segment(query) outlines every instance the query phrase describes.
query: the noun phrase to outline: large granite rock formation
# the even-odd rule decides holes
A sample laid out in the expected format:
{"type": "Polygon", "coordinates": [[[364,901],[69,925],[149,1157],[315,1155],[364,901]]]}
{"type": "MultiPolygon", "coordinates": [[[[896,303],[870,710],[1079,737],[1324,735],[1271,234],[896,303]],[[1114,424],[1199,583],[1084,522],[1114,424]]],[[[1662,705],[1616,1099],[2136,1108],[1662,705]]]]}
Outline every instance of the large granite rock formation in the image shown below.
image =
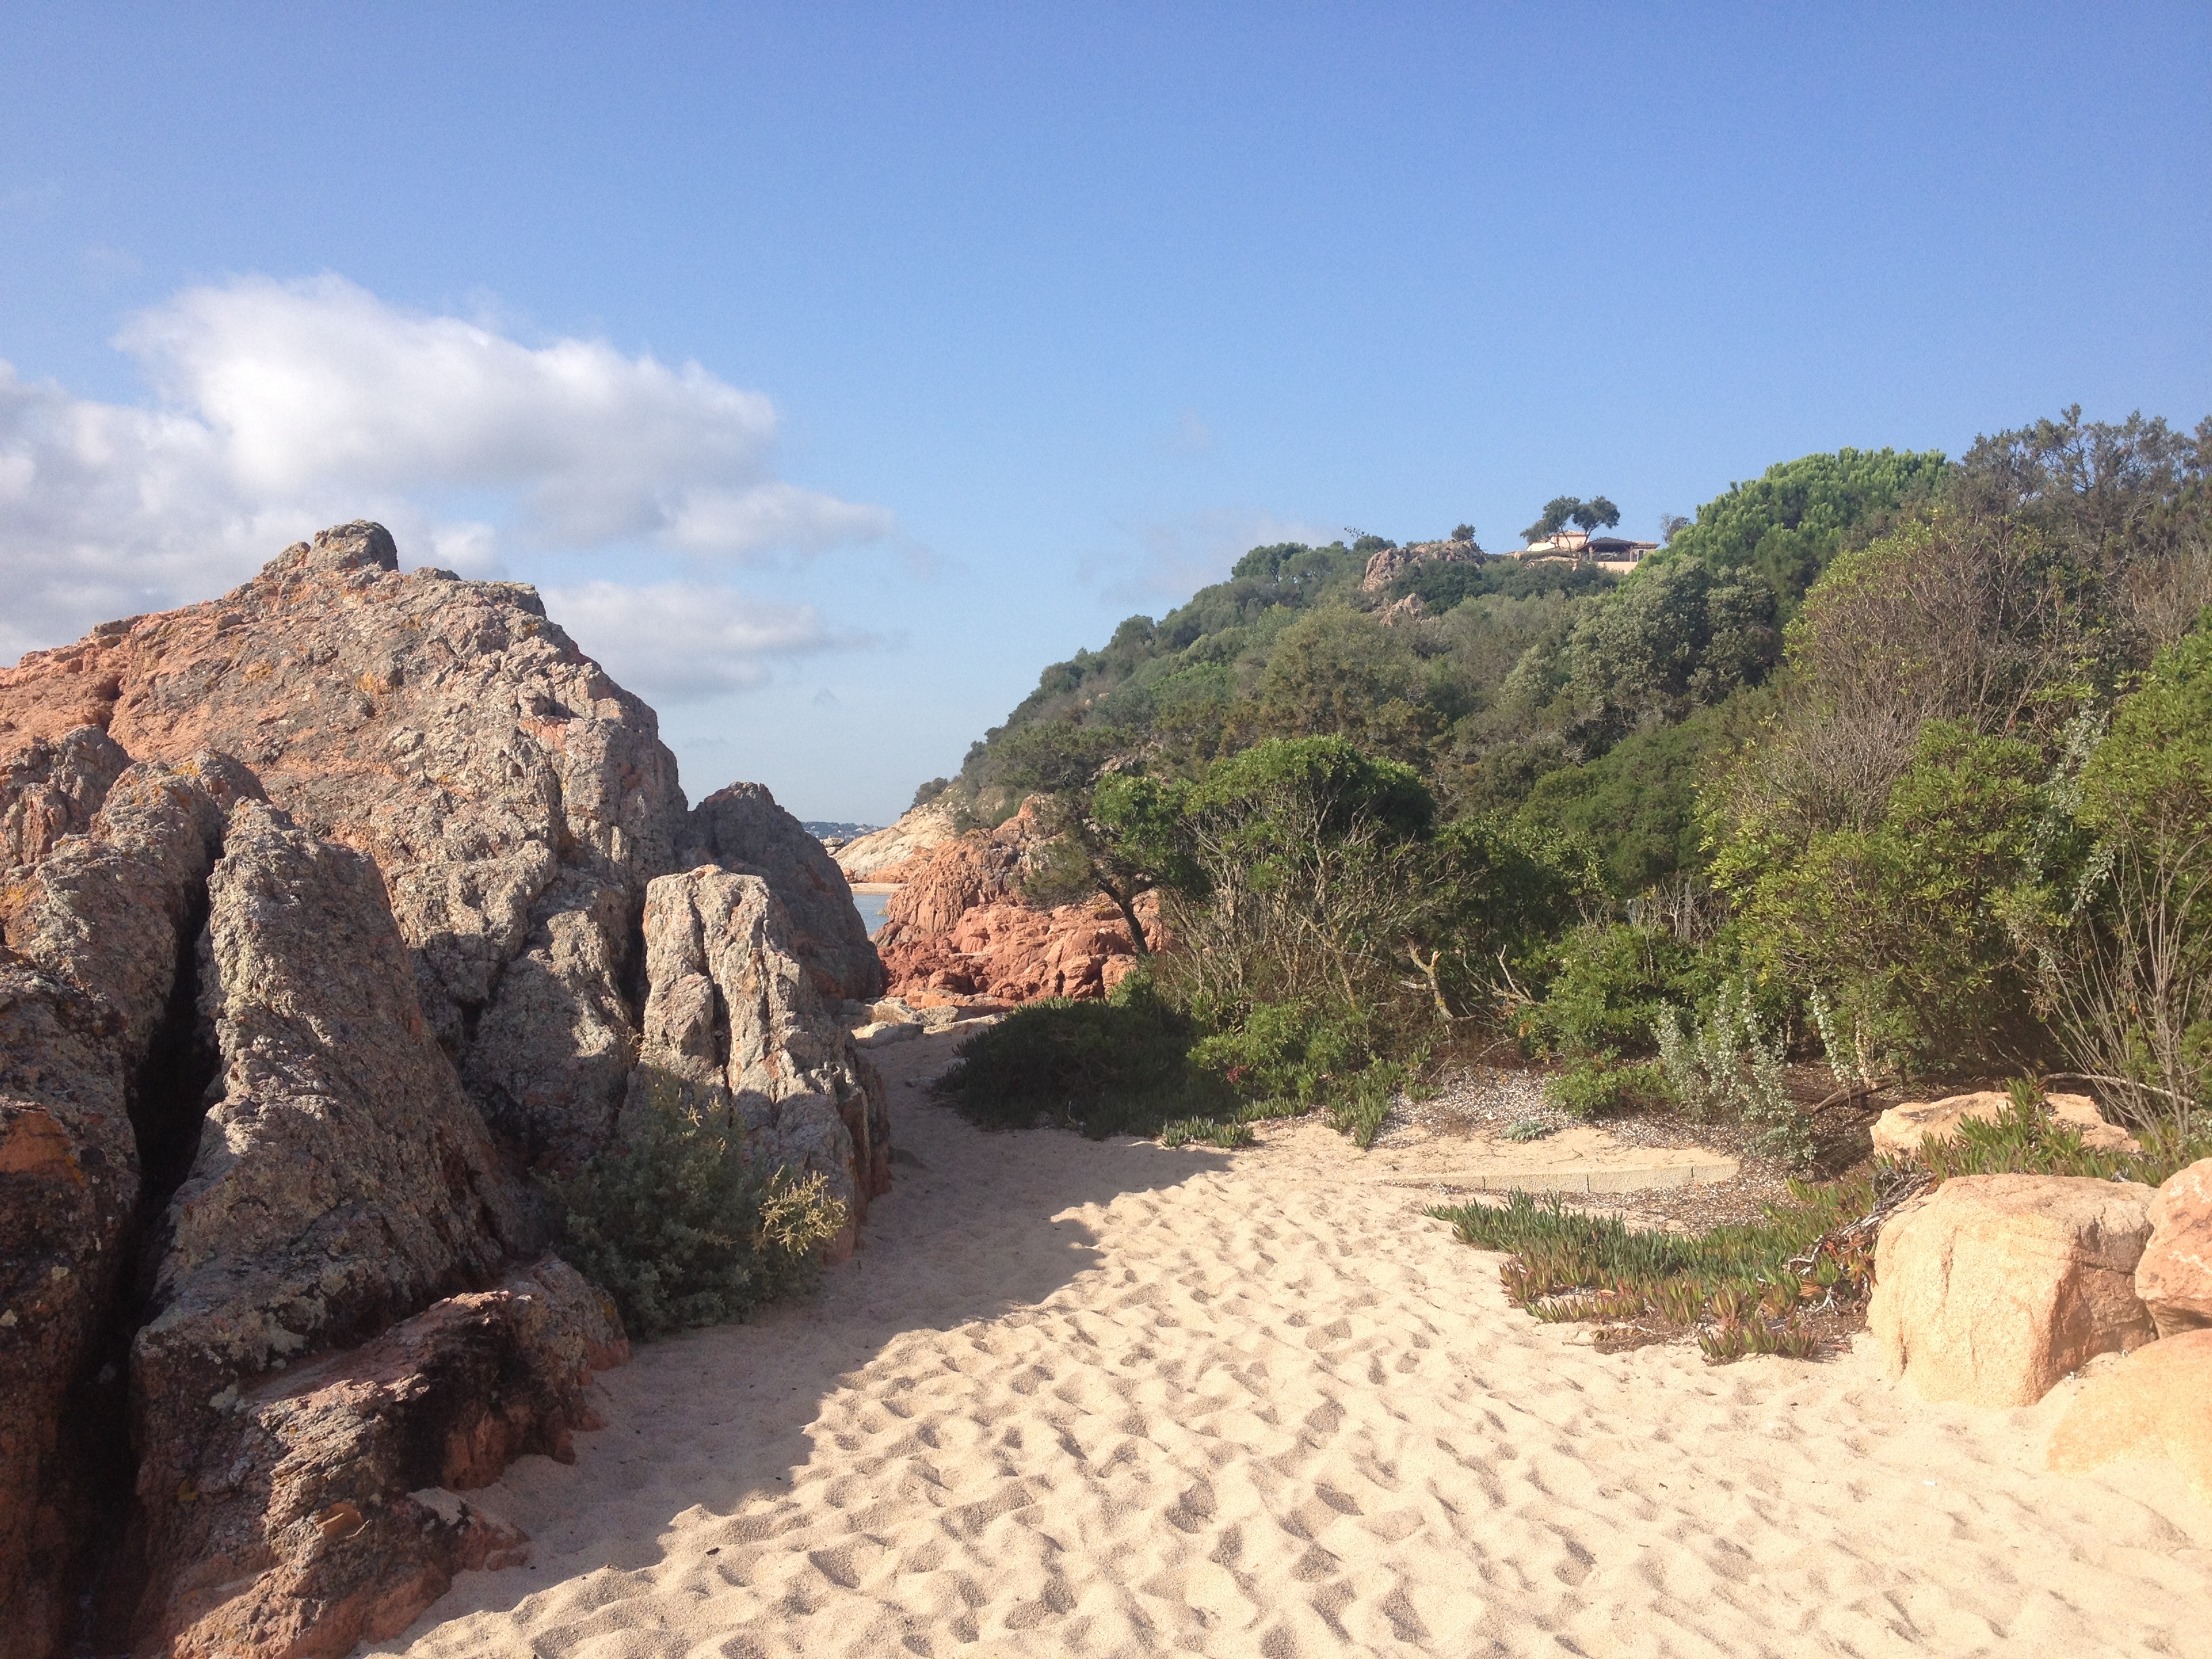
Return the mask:
{"type": "MultiPolygon", "coordinates": [[[[876,943],[893,994],[917,1007],[971,1001],[1021,1003],[1052,997],[1102,997],[1137,964],[1134,945],[1119,914],[1103,898],[1044,910],[1024,904],[1019,895],[1020,879],[1044,831],[1028,805],[994,830],[975,830],[941,844],[918,866],[907,866],[905,884],[889,899],[876,943]]],[[[1139,904],[1140,921],[1156,930],[1157,913],[1148,895],[1139,904]]]]}
{"type": "Polygon", "coordinates": [[[685,861],[763,875],[782,905],[790,924],[790,945],[806,966],[813,988],[826,1000],[868,1001],[883,994],[884,968],[855,907],[846,874],[825,848],[759,784],[739,782],[711,794],[690,813],[685,861]]]}
{"type": "Polygon", "coordinates": [[[45,1659],[75,1608],[97,1494],[137,1486],[127,1535],[109,1557],[101,1646],[228,1656],[331,1653],[407,1622],[458,1568],[511,1556],[520,1541],[458,1496],[524,1449],[560,1452],[586,1418],[583,1378],[624,1352],[611,1307],[542,1248],[542,1224],[520,1176],[532,1166],[566,1167],[611,1145],[641,1054],[675,1029],[641,1008],[684,973],[647,963],[647,892],[667,877],[719,1010],[704,1038],[762,1155],[823,1169],[860,1209],[888,1180],[882,1091],[816,989],[868,988],[872,957],[821,848],[760,792],[732,791],[691,818],[652,717],[550,623],[529,588],[398,569],[388,535],[354,524],[293,548],[222,600],[112,624],[0,674],[0,1659],[45,1659]]]}
{"type": "Polygon", "coordinates": [[[462,581],[438,570],[399,573],[392,538],[379,526],[355,523],[289,550],[246,586],[204,604],[102,626],[79,644],[30,656],[0,678],[0,750],[94,724],[136,759],[174,759],[206,747],[238,756],[304,830],[368,853],[384,872],[401,932],[414,952],[422,1012],[499,1127],[534,1155],[581,1158],[605,1139],[625,1087],[635,1037],[623,985],[645,883],[675,866],[686,817],[675,767],[649,708],[617,686],[547,617],[533,590],[518,584],[462,581]]]}
{"type": "Polygon", "coordinates": [[[869,1199],[890,1188],[888,1101],[881,1080],[816,992],[793,944],[793,923],[765,878],[708,866],[655,880],[649,890],[644,919],[648,991],[640,1062],[629,1085],[631,1112],[678,1111],[701,1121],[737,1122],[755,1162],[819,1170],[848,1207],[848,1228],[831,1253],[849,1255],[869,1199]]]}
{"type": "MultiPolygon", "coordinates": [[[[121,1426],[120,1373],[106,1349],[117,1306],[130,1293],[128,1261],[146,1180],[174,1185],[171,1166],[188,1158],[198,1117],[191,1056],[176,1040],[175,991],[199,925],[207,875],[220,851],[227,806],[258,791],[243,768],[206,755],[177,766],[130,766],[108,787],[57,792],[86,824],[0,890],[0,1654],[13,1659],[46,1653],[69,1618],[97,1497],[92,1486],[121,1426]]],[[[0,797],[0,812],[13,809],[67,767],[9,781],[24,793],[0,797]]],[[[105,757],[100,744],[75,733],[52,752],[105,757]]]]}

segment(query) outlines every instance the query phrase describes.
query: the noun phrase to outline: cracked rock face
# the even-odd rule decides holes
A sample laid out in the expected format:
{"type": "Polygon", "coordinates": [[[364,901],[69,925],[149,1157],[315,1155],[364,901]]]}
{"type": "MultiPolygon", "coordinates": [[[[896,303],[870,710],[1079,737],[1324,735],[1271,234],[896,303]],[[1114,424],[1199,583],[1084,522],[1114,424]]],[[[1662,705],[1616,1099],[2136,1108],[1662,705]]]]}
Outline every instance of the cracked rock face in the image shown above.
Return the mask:
{"type": "Polygon", "coordinates": [[[784,1164],[821,1172],[848,1206],[848,1227],[832,1255],[849,1255],[869,1199],[890,1188],[888,1101],[879,1077],[816,992],[794,949],[791,921],[763,877],[704,866],[653,882],[644,913],[648,992],[639,1065],[630,1081],[628,1112],[678,1111],[702,1121],[741,1124],[750,1158],[764,1165],[784,1164]]]}
{"type": "Polygon", "coordinates": [[[362,853],[308,835],[266,803],[245,801],[233,811],[211,874],[199,969],[200,1007],[218,1045],[222,1063],[191,1170],[168,1205],[156,1261],[149,1322],[132,1341],[131,1386],[141,1547],[149,1581],[135,1624],[141,1642],[191,1624],[204,1591],[235,1600],[240,1577],[276,1569],[265,1534],[288,1522],[268,1487],[260,1416],[241,1422],[236,1403],[307,1356],[359,1343],[449,1295],[484,1288],[536,1241],[523,1196],[416,1004],[414,975],[374,863],[362,853]]]}
{"type": "Polygon", "coordinates": [[[358,1642],[396,1636],[465,1569],[514,1565],[528,1558],[528,1537],[462,1493],[489,1483],[515,1457],[532,1452],[573,1462],[572,1432],[601,1427],[586,1395],[591,1371],[623,1363],[629,1349],[611,1306],[574,1269],[551,1257],[515,1272],[490,1290],[450,1297],[364,1345],[262,1379],[227,1400],[227,1458],[190,1506],[190,1552],[142,1616],[137,1647],[177,1659],[231,1659],[240,1654],[343,1656],[358,1642]]]}
{"type": "MultiPolygon", "coordinates": [[[[11,1613],[0,1625],[0,1656],[43,1654],[71,1613],[70,1578],[92,1522],[88,1469],[104,1452],[94,1441],[119,1420],[119,1374],[100,1365],[100,1341],[120,1294],[142,1188],[140,1142],[165,1146],[157,1091],[146,1075],[221,841],[227,806],[257,792],[250,775],[220,757],[203,755],[176,767],[141,763],[113,778],[78,833],[0,888],[0,1583],[11,1613]]],[[[100,753],[99,744],[64,742],[59,750],[100,753]]]]}
{"type": "Polygon", "coordinates": [[[784,906],[792,930],[792,942],[817,994],[830,1000],[872,1001],[883,993],[884,968],[860,918],[845,872],[821,844],[759,784],[738,782],[719,790],[690,813],[688,864],[708,863],[763,876],[784,906]]]}
{"type": "Polygon", "coordinates": [[[626,945],[647,881],[674,867],[686,817],[675,766],[650,708],[616,684],[545,617],[534,591],[519,584],[462,581],[439,571],[399,572],[392,538],[378,526],[355,523],[284,552],[244,586],[205,604],[103,626],[79,644],[33,655],[0,677],[0,754],[91,724],[137,759],[176,759],[206,747],[238,756],[303,830],[367,852],[383,871],[402,934],[413,951],[422,1011],[499,1127],[538,1155],[572,1161],[598,1149],[612,1123],[632,1058],[623,988],[626,945]]]}

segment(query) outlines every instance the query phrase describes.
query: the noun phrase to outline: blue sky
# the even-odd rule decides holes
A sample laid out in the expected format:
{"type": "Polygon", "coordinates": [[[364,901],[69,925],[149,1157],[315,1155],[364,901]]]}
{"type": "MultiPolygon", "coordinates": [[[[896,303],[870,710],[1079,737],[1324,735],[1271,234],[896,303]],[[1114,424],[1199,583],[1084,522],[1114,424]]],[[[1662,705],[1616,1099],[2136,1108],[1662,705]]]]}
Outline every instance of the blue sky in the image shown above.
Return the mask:
{"type": "Polygon", "coordinates": [[[1164,611],[1253,542],[1362,527],[1406,540],[1468,520],[1500,546],[1553,494],[1607,494],[1638,534],[1779,459],[1844,445],[1946,448],[2078,401],[2094,416],[2212,413],[2212,8],[1346,7],[1279,6],[0,7],[0,653],[59,642],[106,616],[208,596],[322,522],[371,513],[393,522],[408,559],[538,582],[580,643],[656,702],[691,793],[755,777],[805,817],[889,818],[1061,658],[1133,611],[1164,611]]]}

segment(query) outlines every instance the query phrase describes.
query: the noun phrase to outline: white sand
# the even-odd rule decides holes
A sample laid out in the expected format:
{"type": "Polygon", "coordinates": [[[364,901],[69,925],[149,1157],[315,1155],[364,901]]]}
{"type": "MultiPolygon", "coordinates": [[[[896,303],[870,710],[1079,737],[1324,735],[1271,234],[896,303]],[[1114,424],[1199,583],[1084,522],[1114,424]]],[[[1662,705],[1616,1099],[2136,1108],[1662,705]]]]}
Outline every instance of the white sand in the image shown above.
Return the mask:
{"type": "MultiPolygon", "coordinates": [[[[2074,1480],[2042,1473],[2043,1443],[2073,1384],[2032,1411],[1929,1407],[1885,1383],[1869,1346],[1827,1364],[1759,1358],[1715,1370],[1680,1346],[1599,1355],[1577,1328],[1540,1327],[1504,1304],[1496,1263],[1425,1218],[1421,1148],[1364,1159],[1318,1124],[1286,1125],[1237,1154],[1091,1143],[1060,1133],[981,1135],[912,1091],[951,1047],[936,1037],[888,1051],[901,1146],[920,1158],[872,1216],[866,1247],[807,1306],[652,1346],[605,1379],[606,1431],[580,1437],[574,1466],[529,1457],[479,1496],[535,1536],[532,1566],[467,1576],[386,1653],[477,1656],[1203,1655],[2212,1655],[2212,1514],[2162,1462],[2074,1480]]],[[[1472,1163],[1466,1143],[1434,1148],[1437,1165],[1472,1163]]]]}

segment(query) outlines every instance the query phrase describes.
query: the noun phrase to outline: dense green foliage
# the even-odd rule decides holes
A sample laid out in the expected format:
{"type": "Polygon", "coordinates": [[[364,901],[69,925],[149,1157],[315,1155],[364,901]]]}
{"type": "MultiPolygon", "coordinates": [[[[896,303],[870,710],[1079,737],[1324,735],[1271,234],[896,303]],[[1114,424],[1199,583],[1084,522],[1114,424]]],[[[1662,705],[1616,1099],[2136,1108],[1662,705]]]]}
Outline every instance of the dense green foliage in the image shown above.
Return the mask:
{"type": "Polygon", "coordinates": [[[673,1111],[649,1110],[634,1138],[566,1177],[543,1182],[556,1218],[555,1243],[565,1259],[613,1296],[629,1334],[647,1340],[680,1328],[743,1319],[763,1305],[799,1293],[814,1283],[821,1249],[844,1227],[848,1216],[820,1176],[756,1170],[744,1161],[737,1131],[692,1124],[673,1111]]]}
{"type": "Polygon", "coordinates": [[[1188,1017],[1164,1003],[1140,976],[1124,982],[1109,1001],[1054,999],[1025,1006],[961,1044],[957,1061],[935,1086],[970,1121],[990,1128],[1023,1128],[1043,1118],[1099,1137],[1115,1133],[1156,1133],[1170,1121],[1223,1117],[1234,1111],[1237,1097],[1213,1070],[1191,1061],[1195,1029],[1188,1017]]]}
{"type": "MultiPolygon", "coordinates": [[[[1740,1117],[1768,1148],[1802,1163],[1814,1141],[1782,1073],[1820,1035],[1840,1085],[2070,1065],[2130,1121],[2187,1131],[2212,1075],[2212,652],[2197,622],[2212,596],[2211,423],[2188,435],[2143,417],[2099,426],[2076,411],[1978,441],[1965,457],[1850,449],[1778,465],[1670,526],[1668,545],[1620,580],[1586,563],[1482,556],[1466,526],[1448,543],[1262,546],[1170,614],[1124,621],[1103,648],[1054,665],[949,786],[963,811],[994,822],[1036,793],[1059,838],[1028,878],[1033,896],[1104,893],[1138,930],[1137,897],[1154,894],[1167,941],[1146,981],[1187,1027],[1183,1058],[1251,1110],[1267,1102],[1322,1104],[1356,1134],[1371,1134],[1382,1079],[1474,1029],[1573,1062],[1557,1092],[1576,1111],[1617,1110],[1661,1091],[1684,1109],[1740,1117]],[[1656,1074],[1638,1063],[1672,1041],[1656,1074]]],[[[1557,497],[1530,532],[1614,523],[1611,502],[1557,497]]]]}

